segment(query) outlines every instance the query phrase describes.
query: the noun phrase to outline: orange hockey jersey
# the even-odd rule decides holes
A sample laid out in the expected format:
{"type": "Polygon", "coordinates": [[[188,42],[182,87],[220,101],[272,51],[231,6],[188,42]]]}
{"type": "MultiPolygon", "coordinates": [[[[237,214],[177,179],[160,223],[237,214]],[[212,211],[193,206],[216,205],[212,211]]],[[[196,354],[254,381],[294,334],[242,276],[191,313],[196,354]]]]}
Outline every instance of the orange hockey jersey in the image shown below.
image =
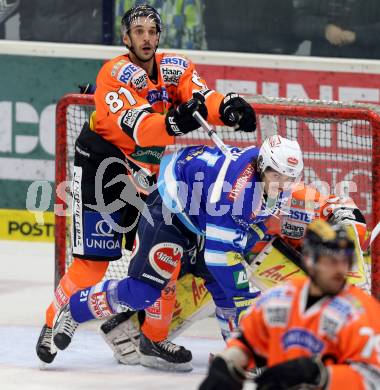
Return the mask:
{"type": "Polygon", "coordinates": [[[208,121],[213,124],[222,125],[219,115],[219,106],[224,96],[208,88],[204,80],[197,73],[194,65],[188,58],[175,54],[155,54],[155,64],[157,72],[157,82],[153,82],[148,76],[145,70],[131,62],[127,54],[115,58],[104,64],[97,76],[95,98],[96,112],[95,131],[108,141],[120,148],[126,156],[140,167],[144,167],[153,173],[157,172],[160,159],[166,145],[174,143],[174,137],[169,135],[165,129],[165,113],[171,108],[191,99],[194,91],[201,91],[205,97],[208,110],[208,121]]]}
{"type": "Polygon", "coordinates": [[[348,284],[342,292],[334,297],[325,297],[306,309],[309,284],[309,278],[298,278],[272,289],[261,296],[240,323],[240,330],[242,336],[231,339],[227,344],[236,346],[244,350],[255,364],[254,358],[255,354],[265,359],[268,366],[272,366],[299,357],[317,355],[321,357],[329,371],[329,381],[327,389],[332,390],[351,390],[380,389],[380,304],[372,297],[366,294],[356,287],[348,284]]]}
{"type": "Polygon", "coordinates": [[[355,227],[361,245],[364,244],[367,227],[364,218],[351,198],[343,200],[335,195],[324,196],[313,187],[301,183],[293,190],[290,200],[289,209],[279,216],[274,216],[270,218],[266,224],[268,229],[267,235],[262,242],[258,242],[252,250],[253,253],[259,253],[271,238],[274,235],[278,235],[297,250],[301,248],[306,229],[308,225],[313,219],[317,218],[328,220],[336,209],[340,208],[344,209],[345,217],[351,220],[355,227]]]}

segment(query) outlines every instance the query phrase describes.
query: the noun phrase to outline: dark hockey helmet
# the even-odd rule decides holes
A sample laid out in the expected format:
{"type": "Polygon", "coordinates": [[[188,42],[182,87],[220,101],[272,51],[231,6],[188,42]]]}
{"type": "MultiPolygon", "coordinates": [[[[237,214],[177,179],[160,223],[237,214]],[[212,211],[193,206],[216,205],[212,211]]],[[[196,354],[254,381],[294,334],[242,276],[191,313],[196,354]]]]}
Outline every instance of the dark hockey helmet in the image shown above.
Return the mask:
{"type": "Polygon", "coordinates": [[[340,224],[332,225],[327,222],[320,219],[317,219],[310,223],[306,232],[303,247],[303,253],[312,257],[315,263],[321,255],[329,255],[334,256],[342,254],[348,257],[351,265],[353,264],[355,245],[353,241],[349,236],[347,226],[340,224]]]}
{"type": "Polygon", "coordinates": [[[153,7],[147,4],[143,4],[132,8],[127,11],[122,18],[121,23],[122,35],[128,33],[134,21],[141,17],[146,19],[150,20],[156,24],[157,32],[161,34],[162,28],[162,24],[160,15],[157,10],[153,7]]]}

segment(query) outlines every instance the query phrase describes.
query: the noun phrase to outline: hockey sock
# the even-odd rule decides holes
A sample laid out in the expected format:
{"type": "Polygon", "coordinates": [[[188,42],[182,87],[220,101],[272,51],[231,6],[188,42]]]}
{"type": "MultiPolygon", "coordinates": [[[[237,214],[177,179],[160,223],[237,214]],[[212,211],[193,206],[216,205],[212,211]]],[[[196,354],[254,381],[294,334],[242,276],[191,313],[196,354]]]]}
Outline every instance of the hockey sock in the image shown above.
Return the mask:
{"type": "Polygon", "coordinates": [[[105,261],[100,261],[82,260],[75,257],[72,263],[67,270],[67,271],[60,281],[54,293],[54,301],[51,303],[46,312],[46,324],[48,327],[52,327],[55,315],[60,310],[62,306],[68,303],[70,296],[79,290],[97,283],[103,278],[107,270],[109,262],[105,261]]]}
{"type": "Polygon", "coordinates": [[[231,333],[234,329],[236,325],[236,310],[235,305],[232,299],[226,296],[224,291],[216,281],[212,281],[205,284],[206,287],[212,296],[216,309],[215,315],[218,322],[223,339],[226,340],[231,336],[231,333]]]}
{"type": "Polygon", "coordinates": [[[95,286],[78,291],[70,299],[70,308],[71,314],[74,320],[79,323],[94,319],[102,319],[114,314],[130,310],[136,311],[145,309],[153,304],[160,296],[161,290],[146,283],[130,277],[120,280],[109,280],[99,283],[95,286]]]}
{"type": "Polygon", "coordinates": [[[155,342],[164,340],[168,338],[170,326],[173,315],[176,298],[176,284],[180,269],[180,263],[178,263],[170,281],[161,293],[161,297],[151,306],[145,310],[146,316],[141,329],[143,334],[149,339],[155,342]]]}

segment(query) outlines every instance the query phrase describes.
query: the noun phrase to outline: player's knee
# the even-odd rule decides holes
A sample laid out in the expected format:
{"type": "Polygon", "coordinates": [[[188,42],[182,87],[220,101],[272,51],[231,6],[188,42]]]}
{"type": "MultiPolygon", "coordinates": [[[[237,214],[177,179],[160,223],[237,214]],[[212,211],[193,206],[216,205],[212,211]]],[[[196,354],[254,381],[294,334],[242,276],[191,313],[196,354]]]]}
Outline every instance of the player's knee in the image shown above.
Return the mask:
{"type": "Polygon", "coordinates": [[[205,285],[206,289],[208,290],[211,295],[216,306],[223,307],[235,307],[234,303],[231,297],[227,296],[225,292],[216,281],[212,281],[210,282],[206,282],[205,285]]]}
{"type": "Polygon", "coordinates": [[[156,300],[160,297],[161,293],[161,289],[150,285],[144,282],[139,280],[132,277],[129,277],[125,279],[120,281],[118,285],[118,298],[121,303],[125,303],[130,306],[135,310],[141,310],[153,305],[156,300]]]}

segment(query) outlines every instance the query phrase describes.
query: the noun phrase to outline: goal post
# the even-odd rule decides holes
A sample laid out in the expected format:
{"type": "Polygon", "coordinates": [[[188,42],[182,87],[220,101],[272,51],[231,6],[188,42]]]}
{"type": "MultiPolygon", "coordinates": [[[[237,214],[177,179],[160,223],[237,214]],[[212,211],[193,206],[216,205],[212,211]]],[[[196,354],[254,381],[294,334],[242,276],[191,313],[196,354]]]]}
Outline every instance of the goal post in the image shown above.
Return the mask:
{"type": "MultiPolygon", "coordinates": [[[[267,136],[278,133],[286,137],[299,140],[304,156],[304,175],[306,183],[314,183],[324,191],[350,195],[366,217],[368,226],[371,230],[380,220],[380,186],[378,185],[380,176],[380,106],[358,103],[331,102],[306,99],[269,98],[261,96],[246,97],[256,111],[258,127],[255,133],[237,132],[230,128],[224,127],[217,128],[218,133],[225,143],[242,147],[254,144],[260,144],[267,136]]],[[[56,183],[55,218],[55,278],[57,283],[71,262],[70,245],[70,182],[72,175],[75,139],[79,134],[84,122],[89,120],[90,113],[94,110],[93,95],[70,94],[65,96],[57,103],[56,128],[56,183]]],[[[380,299],[380,238],[373,243],[371,250],[371,265],[370,278],[372,294],[380,299]]],[[[205,131],[198,130],[176,139],[177,144],[168,147],[169,152],[185,145],[198,144],[212,144],[205,131]]],[[[107,277],[118,278],[125,276],[127,265],[126,258],[112,263],[107,273],[107,277]]]]}
{"type": "Polygon", "coordinates": [[[93,95],[78,94],[67,94],[58,101],[56,109],[56,147],[55,170],[55,202],[54,206],[55,220],[55,285],[57,285],[71,261],[70,246],[71,248],[70,229],[70,216],[71,212],[70,207],[70,182],[72,178],[73,161],[75,140],[79,134],[84,123],[89,120],[89,116],[94,109],[94,99],[93,95]]]}

